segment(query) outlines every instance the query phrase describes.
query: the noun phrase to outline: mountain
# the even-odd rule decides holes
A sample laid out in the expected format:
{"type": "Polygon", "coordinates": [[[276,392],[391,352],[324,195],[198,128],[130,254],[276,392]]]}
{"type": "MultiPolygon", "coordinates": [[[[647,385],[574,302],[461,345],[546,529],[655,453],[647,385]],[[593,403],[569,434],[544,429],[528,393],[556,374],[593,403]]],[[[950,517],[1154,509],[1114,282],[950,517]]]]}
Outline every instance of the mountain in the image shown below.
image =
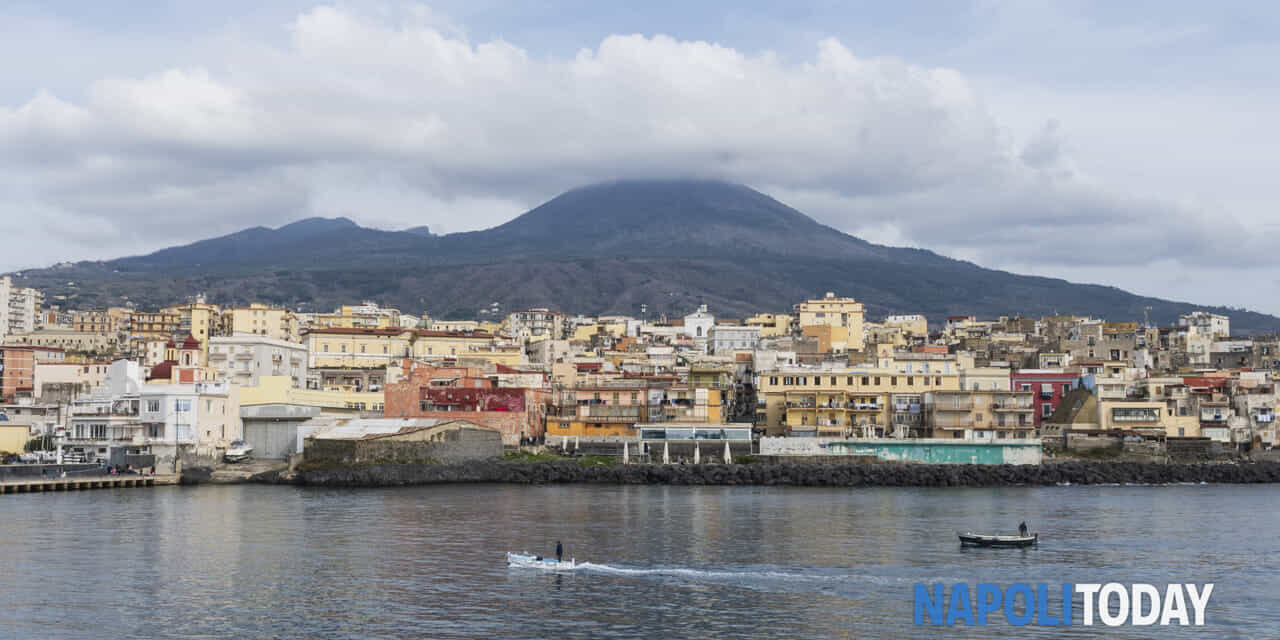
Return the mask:
{"type": "Polygon", "coordinates": [[[732,317],[760,311],[785,311],[798,301],[830,291],[862,299],[872,317],[896,313],[923,313],[936,321],[948,315],[1092,315],[1114,321],[1140,321],[1147,306],[1153,323],[1170,324],[1181,314],[1200,309],[1229,314],[1238,333],[1280,330],[1280,318],[1264,314],[1142,297],[1115,288],[990,270],[923,250],[875,245],[821,224],[797,210],[744,186],[711,181],[619,181],[571,190],[502,225],[481,231],[435,236],[424,226],[396,232],[365,228],[348,219],[309,218],[275,229],[258,227],[145,255],[23,272],[20,282],[45,289],[47,300],[73,308],[104,307],[130,301],[145,308],[173,304],[199,292],[220,305],[258,300],[309,310],[326,310],[348,301],[373,300],[412,312],[429,311],[434,317],[472,317],[496,301],[505,309],[545,306],[573,313],[636,313],[646,304],[650,317],[683,315],[705,301],[717,315],[732,317]]]}

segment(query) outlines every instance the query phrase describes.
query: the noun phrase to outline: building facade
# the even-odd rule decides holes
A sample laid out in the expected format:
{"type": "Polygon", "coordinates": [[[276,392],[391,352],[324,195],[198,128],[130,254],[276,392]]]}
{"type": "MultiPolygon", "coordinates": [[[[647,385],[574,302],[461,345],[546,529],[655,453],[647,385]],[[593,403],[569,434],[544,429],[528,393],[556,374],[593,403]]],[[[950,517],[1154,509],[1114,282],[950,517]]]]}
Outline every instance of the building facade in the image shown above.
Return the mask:
{"type": "Polygon", "coordinates": [[[299,343],[288,342],[258,334],[241,334],[230,336],[214,337],[210,339],[209,352],[209,365],[218,372],[218,378],[242,386],[258,386],[259,376],[289,376],[294,387],[306,388],[308,373],[307,364],[308,360],[306,347],[299,343]]]}

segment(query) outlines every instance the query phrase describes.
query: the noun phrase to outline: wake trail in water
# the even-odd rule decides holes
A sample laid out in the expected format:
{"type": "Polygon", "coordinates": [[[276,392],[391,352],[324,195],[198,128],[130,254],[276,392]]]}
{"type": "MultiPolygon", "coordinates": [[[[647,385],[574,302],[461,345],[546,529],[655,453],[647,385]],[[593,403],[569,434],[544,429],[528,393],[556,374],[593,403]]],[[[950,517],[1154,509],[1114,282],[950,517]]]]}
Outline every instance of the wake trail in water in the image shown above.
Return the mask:
{"type": "Polygon", "coordinates": [[[731,583],[749,587],[785,583],[798,586],[805,585],[832,587],[848,584],[888,584],[901,582],[900,578],[895,577],[859,574],[851,569],[828,567],[806,569],[802,568],[783,570],[772,568],[742,568],[638,567],[610,564],[583,562],[577,564],[577,571],[597,574],[634,577],[674,578],[691,581],[731,583]]]}

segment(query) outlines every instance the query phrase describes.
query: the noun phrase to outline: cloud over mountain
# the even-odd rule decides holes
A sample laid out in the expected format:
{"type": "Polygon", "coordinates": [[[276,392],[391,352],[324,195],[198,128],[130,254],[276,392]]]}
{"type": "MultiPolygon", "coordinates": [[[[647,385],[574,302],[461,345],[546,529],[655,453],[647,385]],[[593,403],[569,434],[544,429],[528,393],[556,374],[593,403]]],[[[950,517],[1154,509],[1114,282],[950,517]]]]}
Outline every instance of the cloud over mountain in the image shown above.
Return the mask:
{"type": "Polygon", "coordinates": [[[278,43],[224,34],[207,60],[135,76],[104,75],[75,97],[41,91],[23,103],[0,107],[0,232],[24,240],[0,267],[34,266],[62,259],[134,253],[258,224],[275,224],[310,215],[345,215],[374,226],[403,228],[425,224],[440,233],[489,227],[566,188],[601,180],[674,176],[724,179],[748,184],[797,204],[834,227],[992,264],[1138,266],[1159,262],[1251,265],[1252,239],[1226,215],[1213,216],[1146,194],[1117,193],[1071,166],[1068,128],[1051,121],[1031,140],[1013,140],[962,72],[856,54],[848,44],[827,37],[803,60],[662,36],[612,35],[570,57],[537,56],[502,39],[474,42],[434,12],[412,8],[379,15],[318,6],[297,16],[278,43]]]}

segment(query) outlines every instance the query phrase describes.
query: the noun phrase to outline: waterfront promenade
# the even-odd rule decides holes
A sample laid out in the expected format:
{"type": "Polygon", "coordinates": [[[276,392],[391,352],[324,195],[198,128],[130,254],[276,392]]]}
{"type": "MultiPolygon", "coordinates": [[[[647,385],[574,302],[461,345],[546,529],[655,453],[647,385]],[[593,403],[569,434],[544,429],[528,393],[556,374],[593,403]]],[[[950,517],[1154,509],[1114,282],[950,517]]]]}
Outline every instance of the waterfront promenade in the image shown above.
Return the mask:
{"type": "Polygon", "coordinates": [[[175,474],[143,475],[132,474],[112,475],[53,477],[30,478],[0,482],[0,494],[88,490],[92,489],[148,487],[179,484],[179,476],[175,474]]]}

